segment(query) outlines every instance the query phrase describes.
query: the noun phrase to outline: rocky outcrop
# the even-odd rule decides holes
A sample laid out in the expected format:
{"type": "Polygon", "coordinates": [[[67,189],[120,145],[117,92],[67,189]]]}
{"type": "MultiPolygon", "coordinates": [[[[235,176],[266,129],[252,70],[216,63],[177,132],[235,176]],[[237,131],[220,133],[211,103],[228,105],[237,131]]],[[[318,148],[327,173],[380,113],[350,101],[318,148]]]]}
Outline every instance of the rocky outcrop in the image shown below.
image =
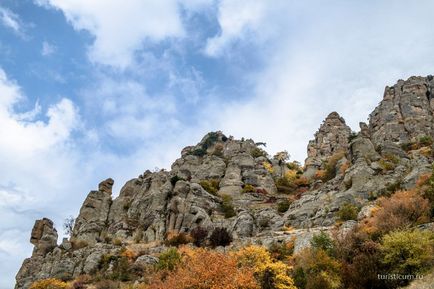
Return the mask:
{"type": "Polygon", "coordinates": [[[421,137],[433,135],[434,122],[433,121],[433,112],[434,106],[433,93],[434,81],[432,76],[426,77],[410,77],[407,81],[399,80],[394,86],[386,87],[384,94],[383,99],[377,108],[370,114],[369,129],[371,132],[372,139],[375,146],[381,146],[388,142],[400,144],[415,142],[421,137]]]}
{"type": "Polygon", "coordinates": [[[106,231],[107,224],[107,220],[112,200],[111,195],[112,193],[113,179],[107,179],[99,184],[99,191],[91,191],[85,200],[80,210],[79,216],[76,219],[72,234],[72,239],[84,241],[90,244],[95,243],[100,240],[102,232],[106,231]]]}
{"type": "Polygon", "coordinates": [[[318,130],[315,134],[315,138],[309,142],[307,150],[307,158],[305,161],[306,171],[305,175],[311,177],[317,169],[321,168],[324,162],[334,154],[340,151],[347,151],[349,143],[349,137],[351,133],[350,127],[346,125],[345,120],[336,112],[331,112],[326,118],[318,130]]]}
{"type": "Polygon", "coordinates": [[[34,245],[33,256],[45,256],[49,252],[53,250],[57,245],[58,234],[56,230],[53,225],[52,221],[46,218],[36,221],[32,230],[30,242],[34,245]]]}
{"type": "MultiPolygon", "coordinates": [[[[142,255],[133,262],[135,267],[155,264],[158,260],[154,254],[164,249],[168,235],[190,232],[199,226],[209,231],[222,226],[232,234],[234,241],[231,246],[236,248],[248,244],[260,244],[265,246],[294,240],[296,252],[308,246],[312,237],[319,232],[335,230],[338,212],[343,205],[349,203],[361,208],[358,218],[363,219],[370,215],[374,207],[373,200],[398,188],[413,188],[419,176],[430,171],[433,160],[429,138],[433,135],[434,121],[432,114],[434,103],[431,92],[434,83],[432,78],[413,77],[405,81],[400,81],[392,87],[387,87],[383,100],[371,115],[369,125],[360,122],[360,132],[355,135],[336,111],[328,115],[308,145],[308,154],[304,171],[291,169],[291,165],[278,157],[270,157],[251,139],[236,140],[232,137],[226,137],[221,131],[208,133],[197,145],[184,148],[179,159],[172,164],[170,171],[146,172],[128,181],[121,189],[118,197],[112,200],[113,179],[108,179],[100,183],[97,190],[89,193],[82,206],[74,226],[71,238],[57,245],[57,233],[52,222],[47,219],[37,220],[31,234],[31,242],[35,247],[31,258],[26,259],[17,275],[16,289],[27,289],[33,281],[50,277],[67,279],[76,277],[81,274],[93,274],[102,270],[112,270],[114,262],[102,267],[103,260],[115,260],[106,256],[119,255],[123,246],[145,246],[139,250],[142,255]],[[289,196],[275,185],[290,171],[295,174],[302,185],[289,196]],[[285,214],[278,210],[278,204],[290,198],[292,202],[285,214]],[[418,145],[405,150],[401,146],[414,142],[418,145]],[[417,143],[421,137],[425,137],[425,144],[417,143]],[[325,177],[315,173],[320,171],[329,174],[325,177]]],[[[339,234],[344,234],[355,225],[355,221],[346,221],[338,228],[339,234]]],[[[288,186],[297,186],[292,178],[293,184],[284,184],[288,186]]]]}

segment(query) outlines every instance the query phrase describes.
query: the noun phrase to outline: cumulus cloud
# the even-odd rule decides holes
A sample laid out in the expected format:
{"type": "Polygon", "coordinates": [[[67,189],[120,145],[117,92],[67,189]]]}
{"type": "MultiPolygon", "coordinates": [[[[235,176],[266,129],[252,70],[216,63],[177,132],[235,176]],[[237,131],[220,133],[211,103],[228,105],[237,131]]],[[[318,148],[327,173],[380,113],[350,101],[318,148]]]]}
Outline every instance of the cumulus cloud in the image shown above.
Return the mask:
{"type": "MultiPolygon", "coordinates": [[[[20,87],[14,82],[9,79],[4,71],[0,69],[0,155],[2,171],[0,178],[0,237],[0,251],[1,259],[0,270],[12,279],[18,268],[20,260],[30,253],[30,245],[23,241],[28,239],[28,233],[35,218],[41,216],[42,212],[49,213],[55,211],[50,203],[58,198],[59,192],[66,191],[75,165],[74,158],[69,152],[68,144],[71,134],[79,125],[78,110],[71,100],[64,98],[50,106],[44,115],[40,116],[41,108],[37,103],[32,111],[22,113],[16,108],[27,99],[22,93],[20,87]]],[[[10,286],[11,280],[6,279],[1,281],[10,286]]]]}
{"type": "Polygon", "coordinates": [[[264,0],[257,1],[239,0],[222,0],[219,6],[218,13],[218,20],[221,30],[218,36],[208,39],[205,49],[205,53],[210,56],[220,56],[223,52],[226,46],[230,46],[232,42],[238,39],[243,39],[249,41],[253,39],[246,39],[250,32],[257,32],[260,24],[264,21],[269,3],[264,0]]]}
{"type": "Polygon", "coordinates": [[[183,2],[179,0],[152,0],[148,1],[136,0],[120,2],[115,0],[98,0],[94,1],[82,0],[35,0],[38,4],[47,7],[53,7],[62,11],[67,19],[76,30],[86,30],[94,37],[94,41],[89,50],[89,57],[91,61],[121,68],[129,66],[133,61],[134,55],[141,47],[145,41],[158,42],[167,38],[180,37],[185,35],[180,13],[181,6],[187,9],[198,10],[210,1],[204,0],[192,0],[183,2]]]}
{"type": "MultiPolygon", "coordinates": [[[[243,39],[245,31],[254,31],[253,37],[267,38],[268,41],[250,48],[264,53],[266,57],[264,69],[254,75],[252,81],[255,85],[250,98],[231,102],[213,122],[219,127],[238,136],[248,136],[268,143],[270,151],[288,150],[294,158],[303,161],[306,155],[307,142],[318,128],[322,120],[332,111],[338,111],[354,130],[358,130],[358,121],[365,121],[369,114],[382,98],[384,86],[394,84],[398,79],[416,75],[432,74],[434,70],[434,62],[430,56],[434,46],[434,33],[430,27],[429,12],[434,6],[433,2],[423,1],[425,5],[405,5],[404,1],[381,3],[369,1],[357,4],[335,1],[326,5],[318,1],[309,1],[296,5],[288,0],[286,5],[279,5],[277,10],[270,5],[261,12],[256,11],[248,18],[261,19],[251,24],[247,21],[243,29],[225,31],[224,19],[233,17],[237,13],[232,10],[226,10],[223,1],[219,18],[223,30],[220,34],[210,39],[211,42],[225,35],[231,35],[239,41],[248,41],[243,39]],[[276,28],[276,31],[269,29],[270,20],[276,28]]],[[[238,47],[225,47],[227,55],[238,47]]]]}

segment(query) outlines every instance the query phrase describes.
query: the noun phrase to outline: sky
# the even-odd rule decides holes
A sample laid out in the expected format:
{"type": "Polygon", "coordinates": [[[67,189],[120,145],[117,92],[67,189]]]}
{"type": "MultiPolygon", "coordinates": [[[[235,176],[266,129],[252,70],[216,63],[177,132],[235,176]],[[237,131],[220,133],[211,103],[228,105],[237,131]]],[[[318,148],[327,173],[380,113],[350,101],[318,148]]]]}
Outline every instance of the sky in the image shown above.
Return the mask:
{"type": "Polygon", "coordinates": [[[344,117],[353,130],[357,131],[359,121],[366,121],[369,114],[381,100],[385,86],[414,75],[434,74],[434,30],[432,24],[433,0],[372,0],[361,1],[351,0],[127,0],[0,0],[0,289],[13,289],[15,275],[24,259],[31,255],[30,232],[35,220],[46,216],[53,220],[61,237],[63,220],[71,215],[76,216],[85,197],[103,179],[111,177],[115,180],[114,195],[118,193],[123,184],[146,170],[169,169],[183,147],[197,143],[209,131],[221,130],[228,136],[252,138],[258,142],[266,142],[269,154],[287,149],[293,160],[303,161],[306,156],[306,145],[325,117],[334,110],[344,117]]]}

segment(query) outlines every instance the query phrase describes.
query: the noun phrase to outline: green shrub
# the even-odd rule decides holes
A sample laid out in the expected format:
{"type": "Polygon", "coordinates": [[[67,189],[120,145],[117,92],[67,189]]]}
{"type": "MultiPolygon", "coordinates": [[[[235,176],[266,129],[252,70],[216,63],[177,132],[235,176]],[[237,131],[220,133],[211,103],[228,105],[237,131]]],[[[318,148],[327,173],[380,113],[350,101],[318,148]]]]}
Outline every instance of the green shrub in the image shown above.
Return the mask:
{"type": "Polygon", "coordinates": [[[383,263],[391,270],[389,271],[396,274],[411,275],[420,274],[425,272],[432,267],[434,260],[434,233],[430,231],[410,230],[403,231],[395,231],[388,234],[383,237],[380,248],[383,258],[383,263]]]}
{"type": "Polygon", "coordinates": [[[286,194],[290,194],[294,192],[295,191],[297,187],[294,183],[293,181],[292,181],[288,178],[284,176],[285,177],[278,178],[276,179],[275,184],[279,193],[286,194]]]}
{"type": "Polygon", "coordinates": [[[219,180],[215,179],[212,179],[208,180],[202,180],[198,183],[209,193],[215,195],[217,195],[218,189],[219,191],[219,180]]]}
{"type": "Polygon", "coordinates": [[[164,252],[160,254],[159,259],[159,260],[155,266],[157,270],[166,270],[173,271],[176,267],[181,261],[181,256],[177,249],[175,248],[170,248],[164,252]]]}
{"type": "Polygon", "coordinates": [[[206,150],[210,147],[216,142],[218,141],[218,133],[214,132],[209,132],[207,136],[202,145],[202,147],[205,151],[206,150]]]}
{"type": "Polygon", "coordinates": [[[223,195],[222,198],[222,210],[226,219],[232,217],[236,215],[235,210],[232,203],[232,197],[228,195],[223,195]]]}
{"type": "Polygon", "coordinates": [[[206,150],[202,148],[196,148],[198,149],[193,150],[191,154],[196,156],[201,157],[205,155],[206,155],[206,150]]]}
{"type": "Polygon", "coordinates": [[[422,146],[429,146],[433,144],[433,140],[431,136],[423,136],[419,138],[419,144],[422,146]]]}
{"type": "Polygon", "coordinates": [[[209,238],[210,244],[213,248],[220,246],[224,246],[224,247],[228,245],[232,242],[232,237],[230,233],[228,232],[226,228],[219,228],[219,227],[214,229],[209,238]]]}
{"type": "Polygon", "coordinates": [[[386,172],[394,170],[396,167],[398,163],[399,165],[400,160],[398,156],[390,154],[386,154],[383,158],[378,161],[380,162],[378,162],[383,172],[386,172]]]}
{"type": "Polygon", "coordinates": [[[176,183],[181,180],[185,181],[186,180],[176,175],[170,178],[170,183],[171,181],[172,186],[175,186],[176,183]]]}
{"type": "Polygon", "coordinates": [[[334,242],[330,236],[326,233],[322,231],[321,232],[321,233],[314,235],[310,242],[313,249],[325,251],[328,255],[333,256],[335,251],[335,246],[334,242]]]}
{"type": "Polygon", "coordinates": [[[255,187],[250,184],[247,184],[243,186],[242,193],[256,192],[254,191],[256,191],[255,187]]]}
{"type": "Polygon", "coordinates": [[[358,133],[354,132],[351,132],[348,138],[348,143],[349,143],[353,140],[358,136],[358,133]]]}
{"type": "Polygon", "coordinates": [[[357,220],[357,216],[359,211],[359,208],[356,206],[350,203],[345,203],[340,209],[337,214],[339,219],[339,220],[344,221],[353,220],[357,220]]]}
{"type": "Polygon", "coordinates": [[[254,158],[263,157],[267,158],[268,156],[268,154],[262,149],[257,147],[253,149],[252,148],[251,155],[254,158]]]}
{"type": "Polygon", "coordinates": [[[197,156],[201,157],[207,154],[207,149],[211,147],[214,143],[218,141],[218,133],[214,132],[210,132],[203,141],[201,145],[197,148],[192,151],[191,154],[197,156]]]}
{"type": "Polygon", "coordinates": [[[286,212],[289,208],[289,207],[291,204],[291,202],[287,199],[285,199],[281,201],[277,204],[277,208],[278,212],[282,213],[286,212]]]}

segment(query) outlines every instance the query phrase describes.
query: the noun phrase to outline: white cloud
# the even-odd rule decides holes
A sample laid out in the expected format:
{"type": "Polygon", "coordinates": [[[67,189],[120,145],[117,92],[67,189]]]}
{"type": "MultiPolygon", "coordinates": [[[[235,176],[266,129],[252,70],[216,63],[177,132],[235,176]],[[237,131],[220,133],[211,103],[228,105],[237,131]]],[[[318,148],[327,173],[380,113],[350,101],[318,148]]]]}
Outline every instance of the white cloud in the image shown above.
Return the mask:
{"type": "MultiPolygon", "coordinates": [[[[45,121],[39,120],[41,108],[37,102],[34,109],[28,112],[18,112],[20,104],[26,101],[18,85],[9,79],[4,71],[0,69],[0,156],[2,171],[0,175],[0,243],[0,271],[11,279],[17,271],[22,260],[30,251],[30,244],[27,242],[30,230],[35,218],[42,217],[40,212],[44,211],[48,214],[55,212],[59,214],[60,210],[53,208],[51,202],[63,196],[58,192],[72,193],[69,188],[72,176],[80,176],[75,167],[76,156],[70,152],[69,143],[71,134],[79,125],[78,111],[75,106],[70,100],[65,98],[50,106],[44,117],[45,121]]],[[[4,278],[0,281],[0,288],[10,288],[12,280],[4,278]]],[[[53,218],[59,216],[54,214],[53,218]]]]}
{"type": "Polygon", "coordinates": [[[18,35],[23,36],[23,31],[21,21],[19,17],[14,13],[8,9],[0,6],[0,20],[3,25],[11,30],[18,35]]]}
{"type": "Polygon", "coordinates": [[[44,41],[43,40],[41,52],[42,56],[49,56],[53,54],[57,49],[58,48],[54,45],[49,43],[50,42],[44,41]]]}
{"type": "Polygon", "coordinates": [[[208,39],[205,49],[205,53],[210,56],[220,56],[223,50],[234,41],[241,38],[245,38],[245,36],[249,34],[248,31],[256,31],[259,29],[258,25],[263,21],[270,3],[265,0],[256,1],[240,0],[222,0],[219,6],[219,10],[218,19],[221,30],[220,34],[212,38],[208,39]]]}
{"type": "Polygon", "coordinates": [[[91,61],[114,66],[120,68],[124,68],[132,64],[135,52],[139,50],[145,41],[158,42],[167,38],[185,36],[179,9],[181,5],[187,9],[199,10],[209,0],[192,0],[184,2],[179,0],[133,0],[120,2],[115,0],[34,0],[39,4],[48,7],[54,7],[62,11],[67,19],[76,30],[86,30],[95,37],[94,41],[89,51],[89,57],[91,61]]]}
{"type": "MultiPolygon", "coordinates": [[[[225,39],[224,35],[232,35],[228,40],[222,40],[224,56],[239,48],[226,44],[231,39],[247,42],[252,38],[259,37],[269,39],[247,49],[258,51],[265,58],[266,68],[250,77],[255,86],[251,98],[241,101],[235,101],[223,106],[218,117],[210,122],[214,123],[213,127],[220,128],[239,137],[245,136],[267,142],[270,152],[287,149],[295,159],[303,161],[306,155],[306,145],[329,112],[337,110],[354,130],[358,130],[358,121],[366,121],[368,115],[381,100],[385,86],[394,84],[400,78],[404,79],[412,75],[425,75],[434,73],[434,62],[431,56],[434,46],[434,33],[430,26],[430,12],[434,7],[434,3],[428,1],[410,7],[402,1],[398,4],[365,2],[357,4],[330,3],[326,5],[316,1],[295,5],[288,0],[286,6],[281,5],[276,8],[269,5],[260,12],[256,12],[251,15],[261,15],[259,22],[243,22],[242,29],[229,28],[227,33],[224,28],[219,37],[210,39],[225,39]],[[246,31],[255,32],[245,39],[246,31]],[[270,31],[270,22],[277,29],[270,31]]],[[[225,1],[220,9],[220,20],[235,17],[237,10],[225,10],[225,1]]],[[[204,115],[211,115],[208,110],[204,115]]],[[[221,22],[220,27],[227,26],[221,22]]]]}

